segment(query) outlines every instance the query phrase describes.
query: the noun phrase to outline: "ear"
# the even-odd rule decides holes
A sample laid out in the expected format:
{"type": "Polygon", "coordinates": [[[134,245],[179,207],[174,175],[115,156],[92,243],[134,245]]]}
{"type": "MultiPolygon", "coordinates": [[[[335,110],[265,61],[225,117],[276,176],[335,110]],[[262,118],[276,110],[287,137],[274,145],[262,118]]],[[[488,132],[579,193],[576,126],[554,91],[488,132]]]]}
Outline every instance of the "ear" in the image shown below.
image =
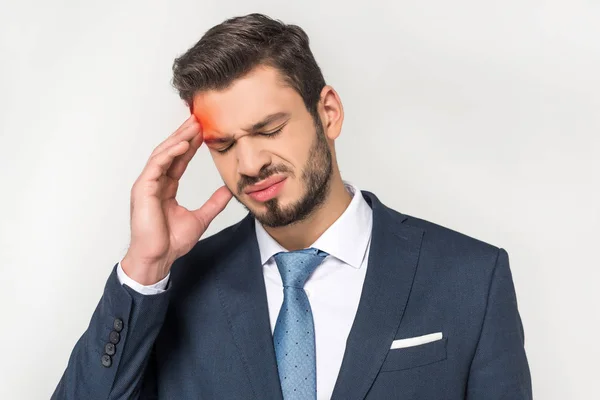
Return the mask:
{"type": "Polygon", "coordinates": [[[326,85],[321,92],[319,106],[319,111],[323,124],[325,135],[331,140],[335,140],[340,135],[344,117],[344,113],[342,104],[338,94],[330,85],[326,85]]]}

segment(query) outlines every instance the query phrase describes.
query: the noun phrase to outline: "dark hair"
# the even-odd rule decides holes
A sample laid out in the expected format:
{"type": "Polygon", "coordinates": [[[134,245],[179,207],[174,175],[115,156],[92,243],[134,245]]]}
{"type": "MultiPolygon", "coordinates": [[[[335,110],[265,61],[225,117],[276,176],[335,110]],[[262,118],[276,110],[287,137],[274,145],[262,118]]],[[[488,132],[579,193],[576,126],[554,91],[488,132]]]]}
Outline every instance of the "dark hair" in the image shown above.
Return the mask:
{"type": "Polygon", "coordinates": [[[197,43],[174,61],[173,68],[173,85],[178,91],[181,98],[191,107],[195,93],[207,90],[219,90],[227,88],[234,80],[243,76],[259,65],[271,66],[279,70],[286,83],[300,94],[308,111],[315,117],[321,90],[325,85],[325,80],[309,47],[309,38],[303,29],[295,25],[288,25],[262,14],[255,13],[244,16],[231,18],[209,29],[197,43]]]}

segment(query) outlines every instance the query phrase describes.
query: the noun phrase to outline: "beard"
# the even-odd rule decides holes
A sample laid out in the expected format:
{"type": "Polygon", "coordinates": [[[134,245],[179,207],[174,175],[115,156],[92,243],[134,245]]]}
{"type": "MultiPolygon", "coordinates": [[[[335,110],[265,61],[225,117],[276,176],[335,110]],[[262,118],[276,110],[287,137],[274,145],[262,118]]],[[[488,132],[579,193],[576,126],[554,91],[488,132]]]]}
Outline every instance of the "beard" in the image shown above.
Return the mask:
{"type": "Polygon", "coordinates": [[[263,203],[267,210],[261,213],[256,213],[246,206],[239,198],[243,192],[243,188],[265,179],[277,173],[286,173],[293,178],[295,174],[291,169],[284,165],[264,166],[256,177],[244,176],[238,181],[236,198],[252,216],[264,226],[271,227],[282,227],[303,221],[324,204],[328,194],[333,170],[331,152],[329,148],[320,117],[316,116],[312,118],[315,123],[316,136],[309,151],[309,157],[302,171],[301,180],[305,190],[301,198],[286,207],[282,206],[276,197],[263,203]]]}

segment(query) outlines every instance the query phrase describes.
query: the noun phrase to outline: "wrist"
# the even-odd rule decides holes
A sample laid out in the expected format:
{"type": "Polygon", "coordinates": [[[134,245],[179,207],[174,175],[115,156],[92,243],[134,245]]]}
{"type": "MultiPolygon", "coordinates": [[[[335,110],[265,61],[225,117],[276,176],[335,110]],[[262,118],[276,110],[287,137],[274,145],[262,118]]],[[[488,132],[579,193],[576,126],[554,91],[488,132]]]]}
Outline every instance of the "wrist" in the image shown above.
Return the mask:
{"type": "Polygon", "coordinates": [[[168,275],[170,264],[165,262],[157,262],[147,263],[128,254],[121,260],[121,267],[127,276],[136,282],[144,286],[153,285],[161,281],[168,275]]]}

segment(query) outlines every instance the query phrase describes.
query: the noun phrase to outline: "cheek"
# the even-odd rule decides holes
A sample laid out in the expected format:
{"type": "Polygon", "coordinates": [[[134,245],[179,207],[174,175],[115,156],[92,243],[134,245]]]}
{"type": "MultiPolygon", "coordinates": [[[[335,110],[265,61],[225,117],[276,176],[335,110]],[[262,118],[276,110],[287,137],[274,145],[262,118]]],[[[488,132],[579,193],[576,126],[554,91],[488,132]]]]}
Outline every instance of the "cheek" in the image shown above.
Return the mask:
{"type": "Polygon", "coordinates": [[[302,168],[308,159],[316,136],[315,128],[312,124],[305,122],[292,127],[295,129],[290,130],[287,140],[281,145],[280,149],[282,155],[285,155],[287,160],[294,165],[295,168],[302,168]]]}

